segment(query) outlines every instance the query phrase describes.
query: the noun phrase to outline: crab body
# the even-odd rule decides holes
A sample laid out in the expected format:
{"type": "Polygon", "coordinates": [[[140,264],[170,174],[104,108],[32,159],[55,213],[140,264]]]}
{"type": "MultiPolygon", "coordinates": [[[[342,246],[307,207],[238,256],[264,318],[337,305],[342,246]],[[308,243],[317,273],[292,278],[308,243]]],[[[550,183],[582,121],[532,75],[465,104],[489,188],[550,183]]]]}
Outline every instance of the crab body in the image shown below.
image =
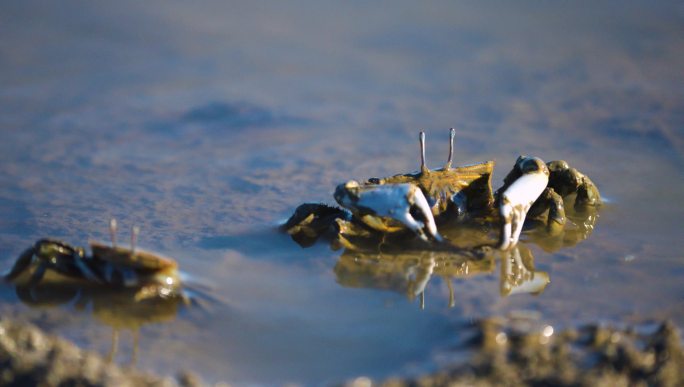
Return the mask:
{"type": "Polygon", "coordinates": [[[164,257],[152,252],[139,249],[132,250],[121,247],[111,246],[96,242],[90,242],[94,260],[100,262],[98,275],[103,276],[99,278],[103,283],[126,287],[139,289],[136,298],[162,297],[177,296],[180,291],[180,281],[177,261],[170,258],[164,257]]]}
{"type": "Polygon", "coordinates": [[[426,168],[417,173],[398,175],[381,179],[369,179],[368,183],[387,185],[402,184],[412,184],[419,188],[426,196],[433,216],[439,216],[445,214],[461,216],[468,212],[474,212],[489,208],[493,202],[491,183],[491,176],[494,166],[493,160],[478,164],[453,168],[449,166],[441,169],[431,170],[426,168]]]}
{"type": "Polygon", "coordinates": [[[419,172],[380,178],[372,178],[363,183],[352,180],[337,187],[334,196],[341,209],[323,205],[307,204],[300,206],[284,226],[297,242],[305,233],[308,243],[333,228],[336,242],[343,247],[354,250],[364,249],[354,238],[381,244],[397,242],[406,246],[413,243],[404,235],[407,231],[437,249],[444,240],[437,227],[448,222],[460,224],[468,221],[494,225],[499,228],[498,248],[508,250],[517,244],[527,218],[544,224],[551,235],[562,234],[567,221],[564,207],[564,199],[575,196],[575,210],[599,207],[601,203],[599,191],[590,179],[563,161],[553,161],[547,164],[537,157],[520,156],[499,190],[492,192],[491,179],[494,165],[493,161],[462,167],[452,167],[454,128],[450,134],[449,160],[442,169],[430,170],[425,163],[425,134],[420,132],[421,165],[419,172]],[[401,235],[394,239],[393,234],[401,235]]]}
{"type": "Polygon", "coordinates": [[[133,242],[130,249],[96,242],[89,243],[93,255],[87,256],[83,248],[75,247],[54,239],[41,239],[21,254],[13,266],[4,276],[5,281],[15,283],[18,288],[30,289],[39,286],[59,284],[68,284],[86,287],[96,287],[133,290],[134,299],[182,297],[181,285],[177,263],[173,260],[148,251],[135,249],[133,242]]]}
{"type": "Polygon", "coordinates": [[[454,129],[450,136],[450,148],[449,159],[442,169],[431,170],[425,166],[425,151],[424,132],[420,134],[421,157],[421,167],[419,172],[399,175],[383,178],[372,178],[361,184],[353,180],[337,186],[334,197],[339,204],[351,212],[355,219],[375,230],[386,233],[392,233],[410,229],[424,241],[442,242],[442,237],[437,231],[437,222],[452,219],[462,219],[466,216],[489,210],[494,200],[491,187],[491,178],[494,162],[490,161],[474,165],[452,168],[452,162],[454,129]]]}

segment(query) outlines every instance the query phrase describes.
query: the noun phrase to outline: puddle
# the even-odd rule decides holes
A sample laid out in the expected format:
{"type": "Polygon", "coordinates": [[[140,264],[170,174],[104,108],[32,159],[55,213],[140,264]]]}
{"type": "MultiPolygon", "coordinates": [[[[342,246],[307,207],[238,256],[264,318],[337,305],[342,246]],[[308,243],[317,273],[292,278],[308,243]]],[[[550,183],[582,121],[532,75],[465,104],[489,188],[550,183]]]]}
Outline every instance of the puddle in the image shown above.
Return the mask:
{"type": "Polygon", "coordinates": [[[350,3],[331,8],[321,3],[226,5],[217,1],[198,6],[149,2],[91,6],[68,1],[57,6],[25,2],[0,6],[8,22],[0,24],[0,81],[0,267],[5,268],[36,239],[49,236],[82,246],[90,239],[108,240],[108,218],[117,218],[121,227],[141,226],[140,245],[176,258],[189,278],[208,287],[215,302],[201,308],[170,304],[137,318],[132,305],[117,314],[114,301],[67,293],[49,305],[31,306],[21,302],[13,287],[0,286],[0,310],[126,363],[167,375],[188,367],[209,381],[226,380],[237,384],[328,383],[364,375],[376,378],[424,372],[464,339],[459,327],[478,317],[530,312],[557,328],[597,321],[639,322],[651,318],[667,318],[684,327],[684,263],[681,238],[684,152],[681,70],[684,66],[683,12],[676,2],[602,5],[586,9],[565,4],[467,5],[376,4],[358,8],[350,3]],[[342,181],[414,171],[418,168],[417,131],[427,131],[427,164],[434,168],[446,161],[449,127],[456,127],[455,165],[496,160],[493,184],[497,189],[519,154],[532,154],[547,160],[564,159],[592,178],[609,201],[601,210],[587,239],[579,233],[551,241],[529,236],[515,255],[478,261],[427,254],[382,258],[332,250],[324,242],[305,249],[275,229],[302,202],[334,203],[331,191],[342,181]]]}

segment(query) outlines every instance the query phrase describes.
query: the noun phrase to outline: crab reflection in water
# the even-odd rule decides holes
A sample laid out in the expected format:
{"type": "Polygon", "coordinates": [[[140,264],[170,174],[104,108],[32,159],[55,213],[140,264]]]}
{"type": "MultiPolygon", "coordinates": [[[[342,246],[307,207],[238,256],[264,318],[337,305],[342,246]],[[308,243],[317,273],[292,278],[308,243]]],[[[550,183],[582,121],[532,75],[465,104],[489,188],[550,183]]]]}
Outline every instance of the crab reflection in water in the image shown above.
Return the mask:
{"type": "Polygon", "coordinates": [[[496,268],[496,258],[501,256],[501,265],[499,281],[501,296],[524,293],[540,294],[551,280],[546,272],[536,270],[534,266],[534,258],[530,249],[521,243],[512,249],[502,252],[492,249],[482,249],[478,251],[445,252],[427,251],[404,253],[361,253],[346,249],[339,259],[334,269],[338,283],[346,287],[382,289],[403,293],[411,300],[419,296],[421,310],[425,305],[425,291],[428,284],[434,276],[441,277],[449,289],[449,307],[455,307],[456,301],[453,279],[470,277],[493,273],[496,268]]]}
{"type": "MultiPolygon", "coordinates": [[[[533,227],[522,242],[507,250],[500,250],[490,247],[496,241],[497,235],[496,229],[486,222],[469,222],[442,228],[444,236],[450,240],[452,245],[441,250],[421,248],[421,244],[411,245],[399,239],[400,243],[386,236],[381,239],[351,236],[342,228],[340,233],[332,236],[332,248],[346,247],[334,268],[338,283],[348,287],[384,289],[405,293],[410,300],[420,296],[420,305],[424,307],[426,286],[435,275],[443,279],[449,289],[449,308],[456,305],[453,280],[459,278],[463,279],[496,272],[496,260],[500,258],[499,286],[501,297],[516,294],[541,294],[551,281],[547,272],[536,270],[532,252],[528,245],[537,245],[546,252],[553,252],[574,246],[588,238],[593,231],[597,216],[596,209],[579,211],[568,205],[566,226],[562,232],[551,234],[542,229],[533,227]],[[344,236],[343,243],[339,243],[339,235],[344,236]]],[[[302,247],[309,246],[303,242],[302,247]]]]}
{"type": "Polygon", "coordinates": [[[175,320],[179,312],[186,304],[181,298],[152,298],[136,301],[134,292],[129,289],[117,290],[52,283],[41,283],[30,288],[19,286],[15,287],[19,299],[25,304],[34,308],[56,307],[69,305],[78,311],[91,313],[96,320],[112,329],[111,345],[107,357],[111,362],[117,359],[121,331],[130,331],[132,336],[132,353],[130,357],[130,365],[137,363],[140,344],[139,333],[142,327],[148,325],[169,323],[175,320]]]}

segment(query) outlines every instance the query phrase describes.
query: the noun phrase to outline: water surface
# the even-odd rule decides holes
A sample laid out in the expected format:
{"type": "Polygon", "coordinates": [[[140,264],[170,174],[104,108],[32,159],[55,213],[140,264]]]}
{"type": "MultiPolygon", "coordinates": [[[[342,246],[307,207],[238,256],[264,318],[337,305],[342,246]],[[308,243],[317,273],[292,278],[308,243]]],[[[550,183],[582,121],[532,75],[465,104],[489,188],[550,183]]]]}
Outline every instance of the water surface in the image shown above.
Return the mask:
{"type": "MultiPolygon", "coordinates": [[[[684,185],[684,10],[677,2],[621,2],[542,4],[538,2],[474,4],[390,2],[373,4],[320,2],[225,4],[221,2],[122,2],[112,3],[15,1],[0,4],[0,267],[8,267],[19,253],[40,237],[53,236],[82,246],[89,239],[107,239],[107,219],[115,216],[123,227],[141,226],[141,245],[177,258],[186,273],[212,287],[211,294],[222,302],[210,308],[181,308],[160,321],[127,323],[119,336],[117,362],[126,363],[134,356],[140,367],[166,374],[185,367],[199,371],[207,380],[226,380],[240,384],[294,382],[317,384],[364,375],[380,377],[427,371],[464,338],[463,326],[477,317],[532,311],[554,326],[573,326],[589,321],[624,322],[667,317],[684,326],[684,264],[682,236],[684,185]],[[434,275],[425,288],[425,308],[396,286],[372,286],[340,279],[335,268],[344,255],[321,244],[304,250],[274,228],[301,202],[333,202],[331,193],[338,182],[417,170],[417,130],[427,130],[428,164],[436,168],[446,160],[448,127],[457,127],[456,160],[459,164],[496,160],[495,187],[520,154],[534,154],[546,160],[565,159],[591,177],[608,199],[591,237],[574,247],[550,252],[530,243],[536,270],[546,272],[552,281],[541,294],[500,295],[498,260],[470,276],[448,280],[434,275]],[[139,331],[139,352],[134,355],[134,331],[139,331]],[[449,281],[455,290],[453,307],[449,307],[449,281]]],[[[33,308],[20,303],[11,287],[0,288],[2,315],[11,313],[104,354],[110,352],[113,324],[90,305],[83,311],[72,302],[56,307],[33,308]]]]}

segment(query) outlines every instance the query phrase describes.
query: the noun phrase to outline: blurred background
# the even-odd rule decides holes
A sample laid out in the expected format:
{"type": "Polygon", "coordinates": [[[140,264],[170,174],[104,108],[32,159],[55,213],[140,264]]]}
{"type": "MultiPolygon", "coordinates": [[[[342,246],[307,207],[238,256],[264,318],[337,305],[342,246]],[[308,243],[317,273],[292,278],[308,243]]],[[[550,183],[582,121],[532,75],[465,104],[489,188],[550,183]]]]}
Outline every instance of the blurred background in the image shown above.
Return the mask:
{"type": "MultiPolygon", "coordinates": [[[[424,371],[434,366],[433,359],[462,339],[455,326],[479,317],[530,309],[554,325],[572,326],[589,321],[625,322],[667,317],[684,324],[684,268],[682,232],[684,181],[684,7],[681,1],[473,2],[344,1],[244,2],[123,1],[104,3],[81,1],[5,1],[0,4],[0,267],[6,267],[36,239],[50,235],[81,246],[91,239],[107,239],[107,220],[115,216],[126,233],[133,224],[141,226],[140,244],[175,257],[194,278],[210,284],[227,305],[199,313],[185,310],[173,322],[148,324],[141,328],[140,367],[162,373],[188,366],[208,379],[250,383],[285,381],[319,383],[362,375],[381,377],[424,371]],[[535,155],[547,160],[564,159],[591,177],[607,200],[591,238],[576,247],[548,253],[532,245],[538,269],[548,272],[552,282],[542,295],[499,296],[496,270],[457,284],[457,306],[447,308],[447,285],[438,279],[429,283],[427,308],[422,311],[402,293],[341,287],[333,269],[340,255],[321,244],[305,251],[274,228],[302,202],[333,202],[331,192],[339,182],[412,171],[418,168],[417,132],[427,131],[427,165],[439,168],[447,158],[449,127],[456,128],[456,164],[496,160],[495,189],[521,153],[535,155]]],[[[110,344],[109,326],[88,313],[70,313],[72,307],[30,308],[18,302],[10,287],[0,289],[0,308],[103,353],[110,344]]],[[[123,353],[134,344],[123,340],[123,353]]]]}

